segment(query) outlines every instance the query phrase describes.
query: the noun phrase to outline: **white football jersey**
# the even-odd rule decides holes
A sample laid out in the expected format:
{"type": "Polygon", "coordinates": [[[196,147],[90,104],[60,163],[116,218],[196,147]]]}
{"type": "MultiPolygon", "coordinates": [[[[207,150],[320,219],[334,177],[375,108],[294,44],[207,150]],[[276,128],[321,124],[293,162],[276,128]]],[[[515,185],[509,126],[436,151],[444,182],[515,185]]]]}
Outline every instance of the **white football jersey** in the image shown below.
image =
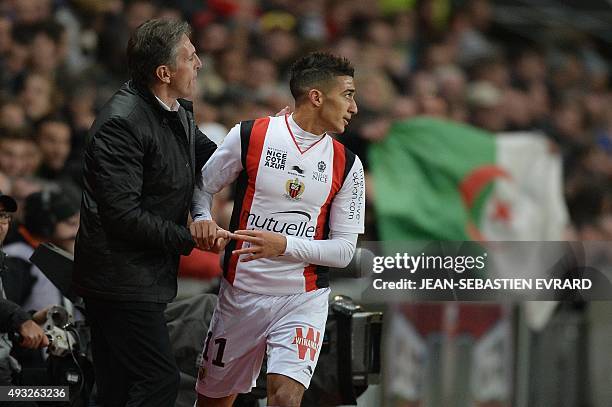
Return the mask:
{"type": "MultiPolygon", "coordinates": [[[[359,158],[330,136],[326,135],[305,151],[300,150],[290,129],[286,116],[265,118],[243,122],[231,130],[220,150],[239,146],[242,169],[238,175],[235,198],[230,230],[251,229],[271,231],[301,239],[327,239],[329,231],[340,232],[363,233],[365,204],[364,177],[363,168],[359,158]],[[240,136],[240,142],[231,139],[240,136]]],[[[250,292],[272,295],[287,295],[329,286],[327,268],[309,264],[289,256],[240,262],[237,256],[230,254],[233,250],[249,243],[231,241],[226,250],[223,267],[225,277],[229,283],[240,289],[250,292]]],[[[213,156],[205,168],[212,175],[216,164],[223,173],[223,164],[213,156]]]]}

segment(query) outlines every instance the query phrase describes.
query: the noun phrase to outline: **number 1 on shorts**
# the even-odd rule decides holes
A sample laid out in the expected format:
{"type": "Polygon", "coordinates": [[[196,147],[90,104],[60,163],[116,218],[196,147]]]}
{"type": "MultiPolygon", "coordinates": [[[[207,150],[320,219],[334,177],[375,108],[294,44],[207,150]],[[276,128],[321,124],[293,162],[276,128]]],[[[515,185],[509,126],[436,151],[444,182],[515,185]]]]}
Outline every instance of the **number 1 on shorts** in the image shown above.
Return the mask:
{"type": "MultiPolygon", "coordinates": [[[[223,355],[227,341],[226,338],[216,338],[214,342],[218,347],[217,356],[213,359],[212,364],[220,367],[224,367],[223,359],[223,355]]],[[[210,341],[212,337],[212,332],[208,332],[204,349],[203,356],[204,360],[208,361],[208,352],[210,341]]]]}

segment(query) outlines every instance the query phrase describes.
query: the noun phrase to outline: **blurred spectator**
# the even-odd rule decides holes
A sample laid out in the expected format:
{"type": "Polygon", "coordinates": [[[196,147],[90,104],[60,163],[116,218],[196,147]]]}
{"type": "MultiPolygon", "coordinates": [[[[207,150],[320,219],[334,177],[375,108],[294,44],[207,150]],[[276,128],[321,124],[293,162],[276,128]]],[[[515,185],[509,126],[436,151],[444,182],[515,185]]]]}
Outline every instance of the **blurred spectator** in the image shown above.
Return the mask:
{"type": "Polygon", "coordinates": [[[66,162],[70,153],[71,141],[71,130],[67,123],[60,119],[48,118],[39,122],[36,133],[36,140],[40,150],[41,156],[41,164],[37,171],[37,175],[44,179],[51,180],[57,180],[70,178],[70,174],[67,173],[66,162]]]}
{"type": "Polygon", "coordinates": [[[32,175],[38,166],[38,148],[33,139],[22,131],[16,131],[2,130],[0,133],[0,170],[10,177],[15,177],[32,175]]]}
{"type": "Polygon", "coordinates": [[[0,54],[3,58],[7,57],[12,45],[12,35],[11,31],[12,29],[12,21],[5,16],[0,16],[0,54]]]}
{"type": "Polygon", "coordinates": [[[487,36],[485,35],[490,25],[492,13],[491,7],[488,0],[469,0],[463,9],[457,12],[454,17],[453,26],[453,34],[458,43],[458,53],[459,63],[465,66],[471,65],[479,59],[491,56],[496,53],[497,48],[487,36]]]}
{"type": "Polygon", "coordinates": [[[220,145],[227,134],[228,130],[225,126],[219,123],[220,114],[219,109],[212,104],[202,101],[198,101],[194,108],[197,123],[201,131],[205,134],[214,142],[218,145],[220,145]]]}
{"type": "Polygon", "coordinates": [[[533,84],[543,83],[547,78],[547,69],[543,51],[532,48],[524,48],[518,52],[518,54],[515,59],[514,68],[514,82],[515,86],[520,86],[527,87],[533,84]]]}
{"type": "Polygon", "coordinates": [[[103,64],[109,74],[117,78],[127,79],[127,66],[125,56],[125,51],[130,35],[139,25],[155,16],[157,12],[157,8],[152,1],[144,0],[130,0],[117,3],[119,7],[104,15],[104,23],[99,33],[97,50],[99,62],[103,64]]]}
{"type": "MultiPolygon", "coordinates": [[[[10,265],[4,252],[0,250],[0,385],[10,385],[14,383],[13,379],[20,371],[19,363],[10,355],[12,344],[7,334],[19,333],[22,337],[20,345],[25,348],[35,349],[47,346],[49,342],[44,332],[38,324],[42,324],[46,320],[47,308],[42,308],[32,315],[24,308],[13,302],[8,300],[8,294],[14,294],[11,277],[15,275],[9,272],[10,265]]],[[[11,215],[17,208],[16,202],[11,197],[0,192],[0,248],[3,243],[9,229],[11,215]]]]}
{"type": "MultiPolygon", "coordinates": [[[[5,246],[5,251],[8,255],[28,262],[34,250],[40,243],[49,242],[54,244],[70,253],[74,253],[74,244],[79,224],[79,199],[73,191],[65,190],[53,190],[47,188],[42,191],[30,195],[26,198],[24,206],[24,223],[18,227],[19,240],[5,246]]],[[[36,282],[33,286],[30,296],[22,305],[27,309],[41,309],[50,304],[62,305],[64,301],[60,292],[47,278],[38,267],[31,265],[30,273],[36,278],[36,282]]]]}
{"type": "MultiPolygon", "coordinates": [[[[47,78],[54,79],[58,68],[63,61],[65,49],[62,46],[63,37],[65,33],[63,27],[52,21],[44,24],[40,24],[34,31],[30,47],[30,59],[31,71],[47,78]]],[[[66,83],[63,81],[55,82],[60,86],[66,83]]]]}
{"type": "Polygon", "coordinates": [[[25,128],[27,125],[26,119],[25,112],[21,105],[15,101],[6,101],[0,105],[0,127],[5,129],[14,130],[19,130],[25,128]]]}
{"type": "MultiPolygon", "coordinates": [[[[19,223],[23,223],[24,219],[24,207],[25,199],[30,195],[36,192],[40,192],[46,185],[42,179],[31,176],[25,176],[23,177],[18,177],[12,180],[12,195],[19,205],[13,218],[19,223]]],[[[5,243],[13,242],[16,239],[10,234],[5,243]]],[[[10,233],[14,232],[16,233],[16,229],[12,229],[10,233]]]]}
{"type": "Polygon", "coordinates": [[[419,71],[412,74],[411,91],[417,105],[417,114],[440,117],[446,117],[448,113],[448,103],[442,96],[434,75],[426,71],[419,71]]]}
{"type": "Polygon", "coordinates": [[[17,28],[14,25],[11,30],[11,38],[10,47],[3,56],[1,63],[3,69],[1,75],[3,88],[11,92],[15,92],[19,81],[21,81],[26,71],[28,62],[30,55],[30,50],[28,45],[29,37],[29,32],[25,32],[19,33],[17,28]]]}
{"type": "Polygon", "coordinates": [[[10,179],[7,175],[2,172],[0,172],[0,191],[4,191],[7,194],[11,194],[12,188],[12,183],[10,179]]]}
{"type": "Polygon", "coordinates": [[[288,73],[291,64],[294,60],[299,50],[299,44],[298,39],[294,32],[288,29],[288,27],[278,28],[274,27],[264,32],[260,40],[260,44],[262,48],[262,53],[270,58],[276,65],[281,77],[285,77],[288,73]]]}
{"type": "Polygon", "coordinates": [[[51,0],[20,0],[12,2],[15,20],[20,23],[31,24],[41,22],[50,18],[52,4],[51,0]]]}
{"type": "Polygon", "coordinates": [[[475,82],[487,82],[494,86],[498,89],[504,91],[510,83],[510,78],[511,76],[508,63],[502,56],[495,54],[494,55],[490,55],[474,61],[474,65],[471,69],[472,73],[472,80],[475,82]]]}
{"type": "Polygon", "coordinates": [[[506,118],[506,123],[505,130],[510,131],[521,131],[534,129],[535,121],[531,107],[529,95],[525,92],[515,89],[509,89],[504,93],[502,103],[504,110],[503,114],[506,118]]]}
{"type": "Polygon", "coordinates": [[[506,124],[504,108],[502,101],[503,96],[501,90],[491,83],[483,81],[472,84],[467,91],[467,100],[469,105],[472,124],[492,132],[500,132],[506,130],[506,124]]]}
{"type": "Polygon", "coordinates": [[[56,100],[55,87],[51,79],[36,73],[29,73],[24,79],[21,87],[18,92],[18,99],[25,111],[28,119],[33,123],[52,113],[57,108],[59,100],[56,100]]]}
{"type": "Polygon", "coordinates": [[[230,32],[228,27],[222,23],[213,22],[212,23],[204,25],[197,35],[195,44],[197,48],[198,53],[215,58],[219,56],[220,53],[231,46],[230,32]]]}

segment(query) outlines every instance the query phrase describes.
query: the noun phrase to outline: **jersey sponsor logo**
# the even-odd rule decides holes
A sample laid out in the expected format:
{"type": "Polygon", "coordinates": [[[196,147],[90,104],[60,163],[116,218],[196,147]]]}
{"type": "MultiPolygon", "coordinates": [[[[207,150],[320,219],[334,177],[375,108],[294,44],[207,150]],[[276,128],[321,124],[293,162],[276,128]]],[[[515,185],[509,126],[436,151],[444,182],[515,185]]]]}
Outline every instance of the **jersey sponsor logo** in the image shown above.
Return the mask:
{"type": "Polygon", "coordinates": [[[319,161],[317,165],[318,173],[317,171],[313,171],[312,179],[323,183],[328,183],[328,178],[329,178],[328,174],[323,173],[327,167],[326,163],[323,161],[319,161]]]}
{"type": "Polygon", "coordinates": [[[305,360],[307,352],[309,354],[310,360],[314,362],[316,355],[319,346],[320,336],[320,331],[316,330],[309,326],[306,333],[306,336],[303,335],[303,331],[301,327],[296,327],[296,334],[291,343],[297,345],[298,356],[300,360],[305,360]]]}
{"type": "Polygon", "coordinates": [[[300,167],[297,165],[293,165],[289,171],[288,172],[289,175],[296,178],[305,178],[305,170],[300,167]]]}
{"type": "Polygon", "coordinates": [[[313,174],[312,179],[318,181],[318,182],[327,183],[328,181],[328,175],[320,172],[313,172],[313,174]]]}
{"type": "Polygon", "coordinates": [[[349,203],[349,209],[348,220],[361,220],[361,215],[362,205],[364,197],[364,189],[365,185],[363,168],[358,171],[353,171],[351,175],[352,180],[351,199],[349,203]]]}
{"type": "Polygon", "coordinates": [[[297,178],[293,179],[289,179],[285,184],[286,195],[284,195],[287,199],[294,200],[301,200],[301,195],[304,193],[305,187],[304,183],[297,178]]]}
{"type": "Polygon", "coordinates": [[[273,216],[267,217],[252,213],[247,213],[247,227],[274,232],[290,236],[313,238],[315,234],[316,230],[315,226],[308,225],[312,218],[310,214],[300,211],[281,211],[279,212],[274,212],[270,215],[296,215],[303,216],[306,220],[294,221],[289,221],[289,222],[276,219],[273,216]]]}
{"type": "Polygon", "coordinates": [[[280,170],[284,170],[286,165],[287,155],[286,151],[270,147],[267,147],[265,158],[264,167],[267,167],[280,170]]]}

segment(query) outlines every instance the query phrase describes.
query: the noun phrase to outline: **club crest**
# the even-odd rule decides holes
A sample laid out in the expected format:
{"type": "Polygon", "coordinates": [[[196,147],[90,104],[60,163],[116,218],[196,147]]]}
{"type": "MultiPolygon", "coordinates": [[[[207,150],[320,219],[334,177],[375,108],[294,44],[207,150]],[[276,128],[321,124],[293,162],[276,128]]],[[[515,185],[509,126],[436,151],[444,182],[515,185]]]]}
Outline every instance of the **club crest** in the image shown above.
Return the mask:
{"type": "Polygon", "coordinates": [[[286,182],[285,187],[286,192],[285,197],[292,200],[299,200],[305,189],[305,184],[297,178],[293,179],[290,179],[286,182]]]}

